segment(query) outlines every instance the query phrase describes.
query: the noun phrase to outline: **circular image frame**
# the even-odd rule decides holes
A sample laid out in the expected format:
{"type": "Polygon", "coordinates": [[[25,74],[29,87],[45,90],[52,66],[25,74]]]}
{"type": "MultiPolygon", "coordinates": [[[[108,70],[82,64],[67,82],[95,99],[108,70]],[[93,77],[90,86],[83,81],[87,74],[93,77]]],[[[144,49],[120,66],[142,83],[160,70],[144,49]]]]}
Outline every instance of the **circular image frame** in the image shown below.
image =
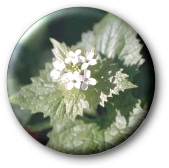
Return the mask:
{"type": "Polygon", "coordinates": [[[144,42],[138,34],[125,22],[114,15],[98,9],[77,7],[75,8],[69,8],[54,12],[46,16],[34,24],[22,37],[17,44],[11,58],[8,69],[8,94],[12,108],[18,120],[28,133],[41,143],[57,151],[70,154],[83,155],[99,153],[115,147],[127,139],[140,125],[149,111],[154,96],[155,84],[155,76],[153,63],[149,52],[144,42]]]}

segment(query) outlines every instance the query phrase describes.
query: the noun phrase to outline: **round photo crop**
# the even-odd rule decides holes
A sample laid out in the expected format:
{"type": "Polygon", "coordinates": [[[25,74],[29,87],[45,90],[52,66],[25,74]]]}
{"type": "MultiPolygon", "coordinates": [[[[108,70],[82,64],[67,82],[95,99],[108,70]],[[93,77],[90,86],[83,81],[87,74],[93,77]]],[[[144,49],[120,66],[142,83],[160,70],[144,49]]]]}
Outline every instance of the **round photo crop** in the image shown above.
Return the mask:
{"type": "Polygon", "coordinates": [[[147,48],[141,37],[127,23],[116,16],[107,12],[98,9],[77,7],[60,10],[52,13],[42,18],[29,28],[16,45],[9,63],[7,79],[8,91],[9,99],[13,110],[17,118],[26,131],[34,138],[44,145],[57,151],[69,154],[82,155],[94,154],[102,152],[112,148],[118,145],[127,139],[140,126],[147,114],[153,99],[155,84],[155,78],[154,69],[151,57],[147,48]]]}

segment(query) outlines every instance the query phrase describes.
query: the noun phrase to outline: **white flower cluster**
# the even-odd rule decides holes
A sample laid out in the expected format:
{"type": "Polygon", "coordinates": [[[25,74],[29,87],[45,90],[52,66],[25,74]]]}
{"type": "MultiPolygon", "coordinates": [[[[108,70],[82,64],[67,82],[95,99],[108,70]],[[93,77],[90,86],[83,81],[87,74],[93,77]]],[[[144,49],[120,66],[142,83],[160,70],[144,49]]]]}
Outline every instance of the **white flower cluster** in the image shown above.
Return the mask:
{"type": "Polygon", "coordinates": [[[74,87],[78,89],[87,90],[89,85],[96,85],[97,81],[95,80],[97,79],[91,78],[91,71],[87,69],[90,65],[95,65],[97,64],[96,59],[92,58],[94,57],[94,52],[92,51],[88,53],[84,56],[80,55],[81,54],[81,50],[79,49],[74,52],[72,51],[68,52],[65,59],[63,60],[57,60],[54,62],[53,63],[54,69],[50,72],[50,76],[55,80],[60,78],[62,82],[66,85],[66,89],[70,90],[74,87]]]}

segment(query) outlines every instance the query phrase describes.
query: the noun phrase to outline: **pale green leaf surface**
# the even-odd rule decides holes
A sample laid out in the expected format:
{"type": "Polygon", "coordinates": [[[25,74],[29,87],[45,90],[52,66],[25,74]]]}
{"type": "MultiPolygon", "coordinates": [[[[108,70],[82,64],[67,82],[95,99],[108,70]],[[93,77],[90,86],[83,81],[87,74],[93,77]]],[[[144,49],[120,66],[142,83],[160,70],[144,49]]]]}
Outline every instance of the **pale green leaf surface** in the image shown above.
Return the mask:
{"type": "Polygon", "coordinates": [[[94,33],[96,34],[96,44],[97,50],[101,52],[101,54],[105,55],[109,58],[113,58],[117,57],[124,62],[124,65],[129,66],[136,65],[141,65],[144,61],[141,54],[140,53],[141,48],[142,48],[141,44],[139,44],[139,40],[136,38],[137,34],[127,23],[115,16],[111,14],[108,14],[100,23],[96,25],[94,29],[94,33]]]}
{"type": "Polygon", "coordinates": [[[57,60],[62,60],[63,62],[66,57],[67,52],[68,54],[68,46],[67,48],[66,44],[58,42],[58,41],[52,38],[50,38],[51,44],[52,42],[54,49],[53,47],[52,51],[54,55],[57,60]]]}
{"type": "Polygon", "coordinates": [[[135,128],[136,125],[140,125],[142,121],[142,119],[145,115],[145,111],[140,107],[140,103],[137,103],[136,107],[132,110],[130,112],[129,120],[128,124],[126,120],[122,115],[119,111],[114,122],[112,120],[112,124],[109,127],[102,129],[95,123],[85,123],[84,121],[80,120],[76,120],[73,122],[71,121],[63,122],[59,120],[55,120],[53,123],[53,129],[48,135],[50,140],[49,141],[47,145],[49,147],[56,150],[61,152],[81,155],[98,153],[111,148],[119,144],[125,140],[132,132],[135,128]],[[134,119],[137,118],[137,120],[134,119]]]}
{"type": "Polygon", "coordinates": [[[94,46],[95,48],[95,37],[93,31],[87,31],[89,32],[82,33],[81,37],[81,41],[77,43],[77,44],[72,47],[76,48],[83,48],[88,51],[91,51],[94,46]]]}
{"type": "Polygon", "coordinates": [[[95,153],[99,152],[103,147],[102,141],[103,143],[103,140],[104,142],[103,137],[99,132],[99,127],[95,124],[93,123],[89,124],[85,124],[83,121],[77,120],[73,122],[69,121],[65,122],[59,121],[61,120],[57,120],[52,124],[54,125],[53,129],[49,134],[49,139],[50,139],[47,145],[49,147],[58,151],[74,154],[86,154],[91,153],[89,152],[95,153]]]}
{"type": "Polygon", "coordinates": [[[143,64],[144,60],[141,55],[140,52],[142,46],[137,38],[137,33],[125,22],[119,18],[111,14],[107,14],[99,23],[95,24],[93,31],[89,31],[85,33],[82,34],[82,41],[78,43],[76,47],[80,47],[81,46],[87,50],[88,50],[92,47],[90,46],[95,46],[98,53],[107,57],[115,59],[116,58],[122,61],[125,66],[130,66],[137,65],[137,67],[142,64],[143,64]]]}
{"type": "Polygon", "coordinates": [[[77,115],[78,115],[82,116],[83,114],[83,109],[85,108],[89,108],[89,105],[87,101],[85,96],[84,91],[78,90],[80,89],[73,88],[73,89],[69,91],[64,88],[63,90],[62,88],[63,100],[64,101],[66,108],[66,117],[73,120],[75,119],[77,115]]]}
{"type": "Polygon", "coordinates": [[[121,72],[124,70],[121,69],[120,71],[116,72],[116,75],[115,75],[113,83],[116,84],[115,88],[110,92],[114,94],[119,94],[120,91],[124,92],[124,90],[129,89],[130,89],[138,87],[129,81],[128,80],[127,78],[130,76],[121,72]]]}
{"type": "Polygon", "coordinates": [[[46,66],[45,70],[41,71],[40,70],[40,75],[41,76],[30,79],[32,80],[32,84],[27,85],[21,88],[21,90],[17,93],[13,95],[10,97],[10,101],[11,103],[20,105],[21,109],[27,109],[31,110],[32,113],[43,112],[44,114],[44,116],[50,116],[52,120],[56,117],[63,117],[65,112],[64,109],[64,105],[62,102],[61,97],[61,93],[58,89],[57,91],[57,86],[55,82],[53,82],[49,75],[52,68],[52,64],[47,63],[46,66]],[[59,110],[59,109],[61,109],[63,110],[59,110]]]}

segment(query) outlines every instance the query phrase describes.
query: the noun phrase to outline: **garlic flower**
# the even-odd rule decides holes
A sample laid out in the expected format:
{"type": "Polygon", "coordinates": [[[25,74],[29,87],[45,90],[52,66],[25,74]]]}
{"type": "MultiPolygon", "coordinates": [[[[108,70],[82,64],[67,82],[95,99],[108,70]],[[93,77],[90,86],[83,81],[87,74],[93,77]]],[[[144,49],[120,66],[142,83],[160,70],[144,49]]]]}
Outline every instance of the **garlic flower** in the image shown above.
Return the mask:
{"type": "Polygon", "coordinates": [[[91,74],[91,71],[89,70],[84,70],[83,81],[82,85],[81,86],[82,91],[83,90],[87,90],[89,85],[96,85],[97,82],[96,79],[92,78],[90,78],[91,74]]]}
{"type": "Polygon", "coordinates": [[[87,69],[89,65],[96,65],[97,64],[96,59],[93,59],[94,55],[94,51],[93,53],[92,51],[88,53],[86,57],[83,56],[79,56],[79,62],[82,62],[81,70],[82,68],[82,70],[87,69]]]}
{"type": "Polygon", "coordinates": [[[50,72],[50,76],[55,80],[59,78],[60,79],[59,82],[62,82],[65,86],[67,90],[70,90],[74,88],[74,87],[77,89],[87,90],[89,85],[96,85],[97,82],[96,79],[90,77],[91,75],[91,71],[87,69],[89,65],[93,65],[97,64],[96,59],[93,59],[94,55],[94,52],[90,52],[84,56],[80,55],[82,50],[78,49],[75,52],[71,51],[70,51],[65,54],[66,56],[66,58],[64,59],[60,58],[54,62],[53,63],[54,69],[50,72]]]}
{"type": "Polygon", "coordinates": [[[78,62],[78,57],[81,52],[81,50],[79,49],[75,51],[76,52],[70,51],[68,54],[66,59],[65,57],[65,62],[66,64],[72,62],[73,64],[77,64],[78,62]]]}
{"type": "Polygon", "coordinates": [[[81,82],[83,78],[82,79],[82,75],[78,74],[80,73],[78,72],[74,71],[76,72],[71,73],[73,72],[69,72],[64,75],[62,79],[62,82],[63,80],[66,84],[66,89],[70,90],[74,87],[77,87],[75,88],[80,89],[81,82]]]}

